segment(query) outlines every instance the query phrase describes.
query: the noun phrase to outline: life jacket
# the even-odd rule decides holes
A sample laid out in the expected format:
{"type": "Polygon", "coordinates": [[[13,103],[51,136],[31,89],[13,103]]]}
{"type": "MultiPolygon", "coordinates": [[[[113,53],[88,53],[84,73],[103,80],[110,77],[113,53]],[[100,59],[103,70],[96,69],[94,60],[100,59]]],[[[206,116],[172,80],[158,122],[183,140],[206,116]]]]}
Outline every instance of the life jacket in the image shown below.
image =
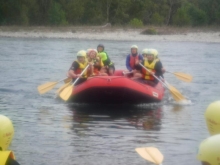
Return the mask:
{"type": "Polygon", "coordinates": [[[138,59],[139,61],[139,55],[136,55],[135,57],[131,55],[130,56],[130,65],[132,69],[135,69],[135,63],[138,59]]]}
{"type": "MultiPolygon", "coordinates": [[[[144,66],[151,72],[154,74],[155,74],[156,70],[155,72],[155,66],[158,60],[155,60],[150,63],[149,64],[148,60],[145,60],[144,62],[144,66]]],[[[156,78],[152,77],[154,76],[152,75],[147,71],[143,68],[142,67],[143,77],[144,79],[149,80],[153,80],[156,78]]]]}
{"type": "Polygon", "coordinates": [[[15,160],[15,157],[12,151],[0,151],[0,165],[5,165],[9,157],[10,157],[10,158],[15,160]]]}
{"type": "MultiPolygon", "coordinates": [[[[78,61],[75,61],[79,64],[79,68],[75,71],[75,74],[81,74],[83,70],[87,67],[88,63],[86,62],[83,64],[78,61]]],[[[86,70],[82,76],[83,77],[85,77],[86,79],[87,75],[87,71],[86,70]]]]}
{"type": "MultiPolygon", "coordinates": [[[[101,61],[103,62],[104,66],[109,66],[113,65],[113,64],[110,59],[107,53],[108,52],[102,51],[106,54],[107,58],[105,61],[101,61]]],[[[100,51],[100,53],[101,53],[101,52],[100,51]]]]}

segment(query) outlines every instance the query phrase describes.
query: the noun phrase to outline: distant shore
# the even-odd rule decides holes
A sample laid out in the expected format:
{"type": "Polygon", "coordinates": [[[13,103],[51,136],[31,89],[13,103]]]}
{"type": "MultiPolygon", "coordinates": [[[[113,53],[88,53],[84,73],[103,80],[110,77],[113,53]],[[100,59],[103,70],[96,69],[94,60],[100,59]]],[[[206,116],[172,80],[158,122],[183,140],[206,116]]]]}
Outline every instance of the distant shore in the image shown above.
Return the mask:
{"type": "Polygon", "coordinates": [[[190,42],[209,42],[220,43],[220,28],[215,27],[197,28],[188,28],[166,27],[145,27],[136,29],[132,28],[124,27],[116,27],[94,26],[79,26],[57,27],[30,27],[8,26],[0,26],[0,37],[26,38],[64,38],[62,39],[68,38],[77,39],[100,40],[106,40],[129,41],[167,41],[190,42]],[[158,33],[155,35],[141,34],[144,30],[152,28],[158,33]]]}

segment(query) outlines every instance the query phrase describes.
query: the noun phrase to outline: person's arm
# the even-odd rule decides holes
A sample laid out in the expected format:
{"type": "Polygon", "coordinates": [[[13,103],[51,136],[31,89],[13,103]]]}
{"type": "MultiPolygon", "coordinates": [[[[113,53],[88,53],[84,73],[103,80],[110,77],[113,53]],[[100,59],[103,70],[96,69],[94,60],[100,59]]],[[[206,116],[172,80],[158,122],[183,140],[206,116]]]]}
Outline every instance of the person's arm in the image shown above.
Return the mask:
{"type": "Polygon", "coordinates": [[[162,71],[162,63],[158,61],[155,65],[155,72],[156,70],[155,75],[159,78],[161,76],[163,76],[162,71]]]}
{"type": "Polygon", "coordinates": [[[141,71],[142,67],[138,64],[141,63],[143,63],[143,56],[139,54],[138,56],[138,60],[136,62],[136,67],[135,65],[136,70],[141,71]]]}
{"type": "Polygon", "coordinates": [[[140,53],[139,57],[139,61],[142,63],[144,60],[143,61],[143,57],[140,53]]]}
{"type": "MultiPolygon", "coordinates": [[[[161,70],[162,74],[164,74],[166,71],[162,64],[162,62],[158,59],[159,60],[158,63],[160,63],[162,68],[161,70]]],[[[163,77],[163,75],[161,76],[163,77]]]]}
{"type": "Polygon", "coordinates": [[[75,61],[74,61],[71,66],[67,74],[68,77],[72,78],[76,78],[77,76],[75,73],[75,71],[79,68],[79,64],[75,61]]]}
{"type": "Polygon", "coordinates": [[[126,68],[130,71],[132,71],[132,68],[130,66],[130,55],[128,55],[126,59],[126,68]]]}

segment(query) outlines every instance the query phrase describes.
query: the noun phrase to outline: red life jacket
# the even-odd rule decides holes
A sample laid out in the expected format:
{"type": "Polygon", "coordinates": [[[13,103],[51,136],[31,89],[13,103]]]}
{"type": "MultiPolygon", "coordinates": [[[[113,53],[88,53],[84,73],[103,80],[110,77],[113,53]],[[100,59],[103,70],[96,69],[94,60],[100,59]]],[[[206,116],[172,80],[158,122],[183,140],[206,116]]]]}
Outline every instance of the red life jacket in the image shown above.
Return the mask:
{"type": "Polygon", "coordinates": [[[130,65],[132,69],[135,69],[135,63],[138,59],[139,61],[139,55],[134,56],[130,55],[130,65]]]}

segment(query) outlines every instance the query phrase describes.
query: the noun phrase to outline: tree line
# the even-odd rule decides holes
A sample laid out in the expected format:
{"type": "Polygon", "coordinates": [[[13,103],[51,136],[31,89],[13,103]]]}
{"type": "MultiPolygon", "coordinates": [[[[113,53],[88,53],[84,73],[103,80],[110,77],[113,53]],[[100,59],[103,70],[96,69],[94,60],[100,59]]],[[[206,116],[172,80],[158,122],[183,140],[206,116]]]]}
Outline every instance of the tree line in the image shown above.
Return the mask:
{"type": "Polygon", "coordinates": [[[110,23],[114,25],[127,25],[129,24],[134,26],[153,25],[166,25],[189,26],[216,25],[220,25],[220,0],[0,0],[0,25],[32,25],[36,26],[65,25],[102,25],[106,23],[110,23]]]}

